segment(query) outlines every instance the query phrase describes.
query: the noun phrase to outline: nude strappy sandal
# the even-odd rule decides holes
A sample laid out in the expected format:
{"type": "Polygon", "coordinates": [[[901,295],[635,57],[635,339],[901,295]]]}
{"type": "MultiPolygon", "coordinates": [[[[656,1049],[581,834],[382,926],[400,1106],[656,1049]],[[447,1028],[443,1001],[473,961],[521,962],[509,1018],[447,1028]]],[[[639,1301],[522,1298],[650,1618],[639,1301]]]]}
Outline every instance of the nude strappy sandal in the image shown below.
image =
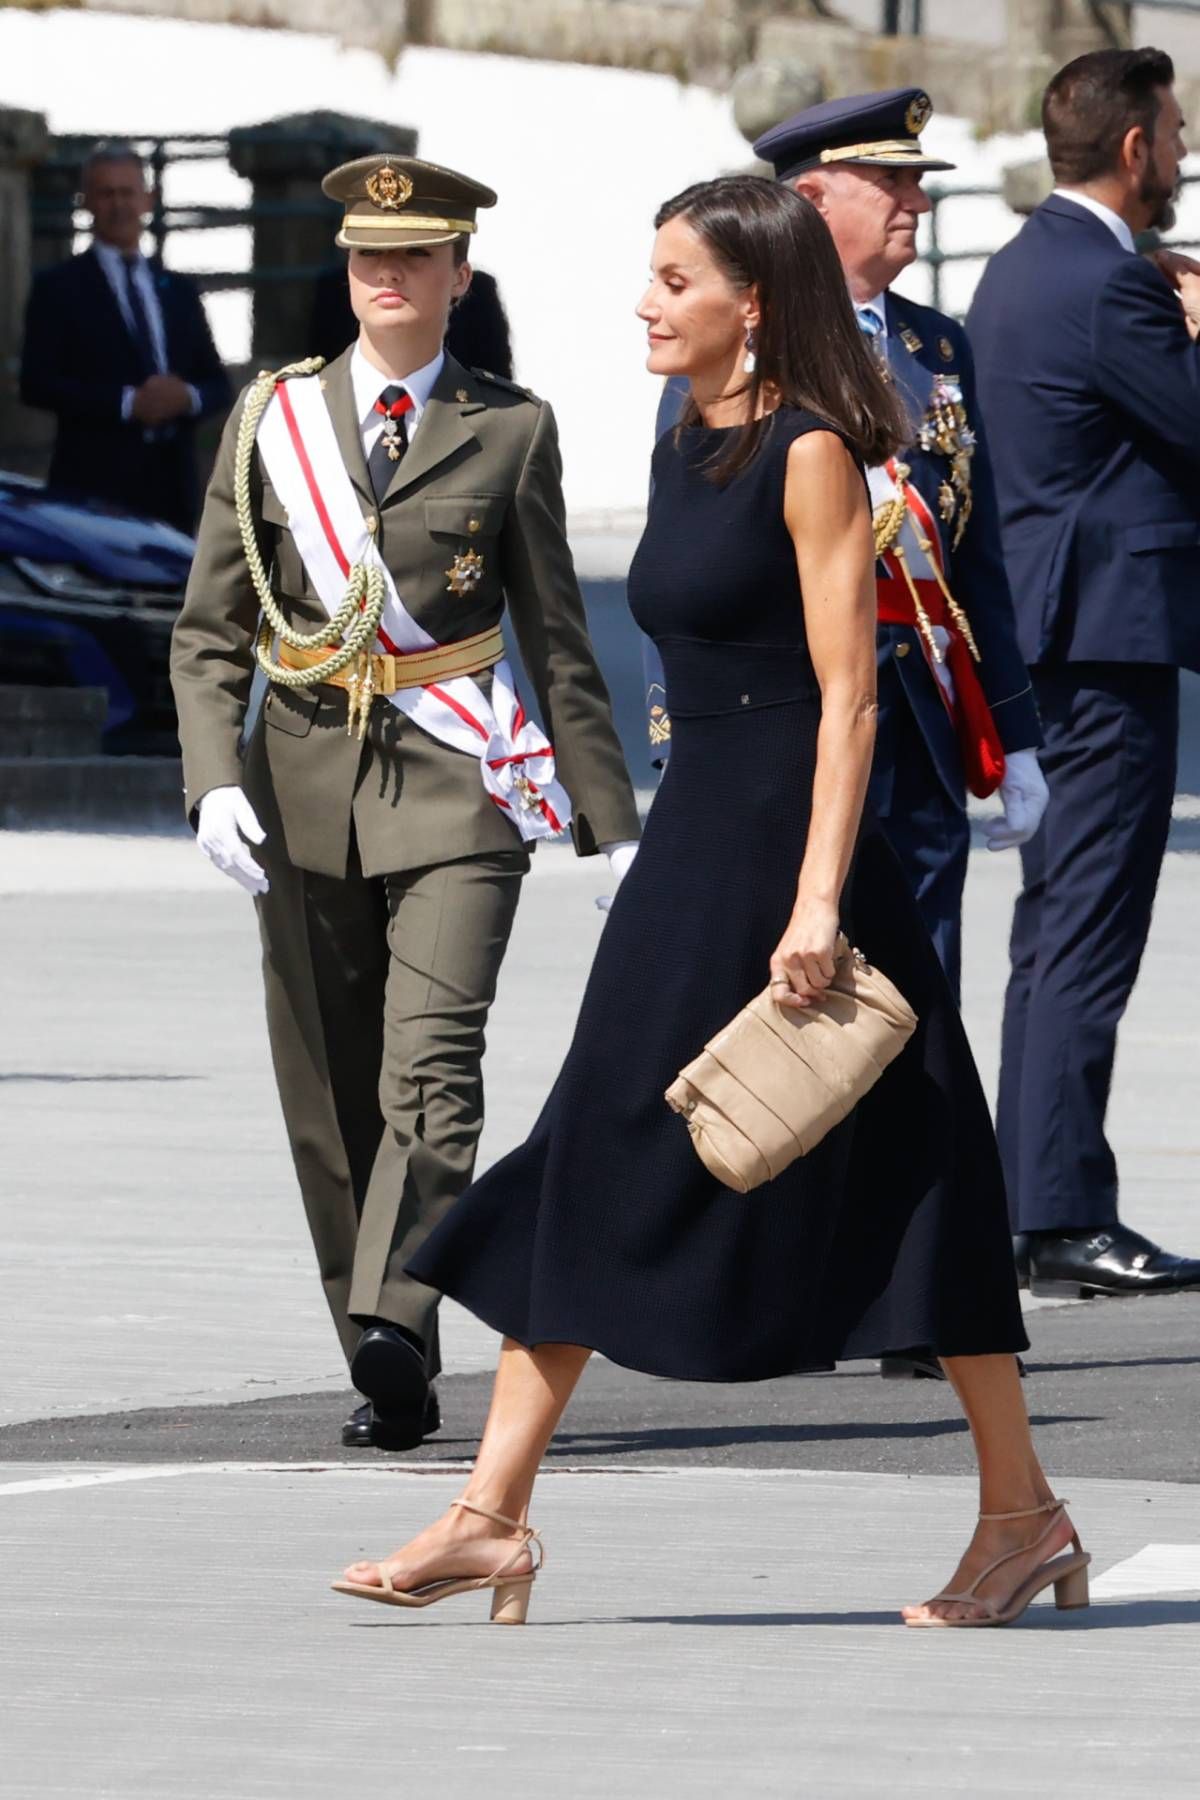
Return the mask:
{"type": "Polygon", "coordinates": [[[1002,1607],[997,1600],[977,1595],[977,1588],[1003,1564],[1034,1549],[1052,1532],[1057,1518],[1069,1502],[1054,1499],[1035,1508],[1015,1512],[979,1515],[981,1520],[993,1522],[1032,1517],[1047,1513],[1052,1515],[1042,1533],[1031,1543],[1007,1552],[988,1565],[964,1592],[942,1592],[926,1604],[942,1601],[970,1604],[985,1609],[981,1617],[906,1619],[905,1624],[913,1628],[947,1628],[1008,1625],[1022,1615],[1036,1596],[1053,1583],[1057,1609],[1066,1611],[1090,1605],[1087,1569],[1092,1557],[1082,1549],[1078,1534],[1072,1529],[1073,1552],[1060,1555],[1041,1565],[1017,1588],[1002,1607]]]}
{"type": "Polygon", "coordinates": [[[530,1594],[533,1582],[544,1563],[544,1547],[539,1533],[523,1522],[518,1522],[462,1499],[455,1499],[451,1505],[483,1517],[520,1534],[520,1541],[509,1557],[489,1576],[478,1578],[450,1578],[432,1581],[411,1590],[396,1589],[382,1564],[378,1565],[381,1585],[339,1581],[331,1584],[335,1592],[384,1604],[409,1608],[424,1608],[453,1595],[488,1589],[493,1590],[490,1621],[507,1625],[520,1625],[526,1622],[530,1594]],[[536,1560],[530,1570],[517,1574],[510,1573],[528,1548],[532,1554],[536,1545],[536,1560]]]}

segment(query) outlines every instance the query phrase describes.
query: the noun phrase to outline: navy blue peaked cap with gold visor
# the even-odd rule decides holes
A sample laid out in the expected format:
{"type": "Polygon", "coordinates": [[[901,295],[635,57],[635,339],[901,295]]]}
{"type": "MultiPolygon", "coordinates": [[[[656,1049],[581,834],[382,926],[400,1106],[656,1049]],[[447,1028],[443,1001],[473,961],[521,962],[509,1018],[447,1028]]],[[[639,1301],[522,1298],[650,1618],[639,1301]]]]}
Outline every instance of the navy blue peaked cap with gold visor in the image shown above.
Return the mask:
{"type": "Polygon", "coordinates": [[[919,135],[934,111],[928,95],[920,88],[903,88],[830,100],[810,107],[768,130],[754,142],[755,155],[773,165],[777,179],[786,180],[809,170],[842,164],[938,170],[949,170],[956,165],[923,153],[919,135]]]}

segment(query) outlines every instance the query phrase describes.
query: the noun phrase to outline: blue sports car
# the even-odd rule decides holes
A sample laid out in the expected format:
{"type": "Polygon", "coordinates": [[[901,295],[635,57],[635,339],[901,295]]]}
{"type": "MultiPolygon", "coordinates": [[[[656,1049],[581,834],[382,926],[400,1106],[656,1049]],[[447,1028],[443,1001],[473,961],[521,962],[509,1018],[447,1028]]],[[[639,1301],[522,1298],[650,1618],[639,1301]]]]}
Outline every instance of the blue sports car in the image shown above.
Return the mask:
{"type": "Polygon", "coordinates": [[[0,678],[13,684],[104,687],[109,699],[103,747],[114,753],[176,754],[175,710],[168,680],[169,639],[194,555],[194,540],[169,526],[54,492],[27,478],[0,472],[0,678]]]}

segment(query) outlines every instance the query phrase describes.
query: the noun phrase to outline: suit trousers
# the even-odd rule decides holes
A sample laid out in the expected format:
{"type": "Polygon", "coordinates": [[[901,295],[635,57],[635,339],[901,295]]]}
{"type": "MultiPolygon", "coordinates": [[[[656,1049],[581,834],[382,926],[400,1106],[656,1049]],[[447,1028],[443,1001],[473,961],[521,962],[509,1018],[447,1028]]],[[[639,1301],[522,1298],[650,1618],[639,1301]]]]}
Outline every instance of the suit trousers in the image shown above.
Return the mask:
{"type": "Polygon", "coordinates": [[[483,1114],[481,1066],[485,1026],[530,857],[516,844],[513,849],[385,876],[363,877],[355,849],[344,880],[297,869],[278,856],[269,860],[271,889],[259,902],[269,1037],[283,1112],[325,1292],[344,1350],[351,1355],[364,1321],[380,1318],[407,1328],[425,1341],[430,1376],[440,1368],[436,1321],[438,1294],[404,1274],[404,1264],[471,1180],[483,1114]]]}
{"type": "Polygon", "coordinates": [[[970,828],[963,797],[957,801],[950,793],[933,760],[907,696],[893,675],[891,682],[881,679],[879,720],[869,800],[882,829],[901,864],[956,1001],[961,993],[961,916],[970,845],[970,828]]]}
{"type": "Polygon", "coordinates": [[[1023,888],[1015,908],[1010,947],[1011,970],[1005,1005],[997,1123],[1014,1231],[1051,1231],[1110,1225],[1118,1219],[1117,1165],[1104,1128],[1119,1023],[1138,974],[1169,830],[1176,774],[1179,709],[1178,671],[1167,665],[1075,663],[1034,669],[1033,680],[1046,740],[1040,757],[1051,795],[1042,828],[1022,850],[1023,888]]]}

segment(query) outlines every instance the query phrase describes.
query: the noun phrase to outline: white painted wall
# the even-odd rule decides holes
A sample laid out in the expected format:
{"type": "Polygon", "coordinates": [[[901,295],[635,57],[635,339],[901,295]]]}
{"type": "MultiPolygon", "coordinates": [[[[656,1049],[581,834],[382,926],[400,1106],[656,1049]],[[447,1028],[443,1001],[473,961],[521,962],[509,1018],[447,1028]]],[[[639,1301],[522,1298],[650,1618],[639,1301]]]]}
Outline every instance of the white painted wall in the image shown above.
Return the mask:
{"type": "MultiPolygon", "coordinates": [[[[369,52],[343,51],[329,38],[66,10],[35,13],[0,8],[0,102],[44,110],[54,131],[111,133],[223,132],[273,115],[323,107],[417,126],[421,153],[493,183],[502,198],[478,234],[478,261],[497,275],[513,323],[518,378],[552,401],[561,423],[568,505],[575,515],[641,510],[658,383],[644,372],[644,339],[633,309],[643,288],[655,208],[687,183],[745,162],[748,154],[723,96],[660,76],[422,50],[409,51],[394,74],[369,52]]],[[[1041,150],[1037,134],[976,143],[967,122],[935,117],[926,134],[927,144],[961,164],[947,182],[994,182],[1008,160],[1041,150]]],[[[956,202],[943,210],[944,247],[988,249],[1018,225],[998,200],[956,202]]],[[[248,232],[172,236],[168,258],[176,267],[239,268],[249,263],[248,232]]],[[[213,165],[181,166],[170,177],[169,201],[233,202],[250,198],[245,183],[213,165]]],[[[248,355],[248,303],[243,295],[220,295],[209,303],[220,348],[229,361],[248,355]]],[[[979,267],[973,263],[948,270],[944,294],[950,310],[965,310],[979,267]]],[[[928,298],[928,274],[917,268],[901,284],[917,298],[928,298]]],[[[1192,235],[1200,239],[1200,194],[1190,207],[1192,235]]]]}

